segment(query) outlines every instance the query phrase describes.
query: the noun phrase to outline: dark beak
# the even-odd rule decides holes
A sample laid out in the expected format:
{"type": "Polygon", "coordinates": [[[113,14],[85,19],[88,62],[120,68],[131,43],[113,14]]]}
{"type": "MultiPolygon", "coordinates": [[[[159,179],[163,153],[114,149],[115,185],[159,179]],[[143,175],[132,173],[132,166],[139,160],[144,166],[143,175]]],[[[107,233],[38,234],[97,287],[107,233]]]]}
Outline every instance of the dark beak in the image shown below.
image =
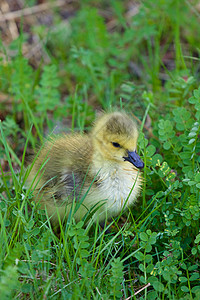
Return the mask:
{"type": "Polygon", "coordinates": [[[125,161],[129,161],[131,163],[136,167],[140,169],[144,168],[144,163],[141,159],[140,156],[135,152],[137,151],[130,152],[129,150],[128,152],[128,157],[123,157],[125,161]]]}

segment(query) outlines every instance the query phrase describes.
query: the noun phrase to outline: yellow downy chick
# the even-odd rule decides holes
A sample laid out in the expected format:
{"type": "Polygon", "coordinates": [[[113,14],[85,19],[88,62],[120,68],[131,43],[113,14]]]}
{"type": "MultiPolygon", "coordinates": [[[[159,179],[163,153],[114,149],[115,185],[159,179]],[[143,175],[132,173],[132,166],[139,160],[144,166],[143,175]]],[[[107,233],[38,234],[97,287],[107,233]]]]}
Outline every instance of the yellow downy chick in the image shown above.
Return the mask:
{"type": "Polygon", "coordinates": [[[127,207],[133,204],[140,190],[142,180],[138,170],[143,168],[144,164],[136,152],[138,133],[136,124],[130,118],[127,114],[119,112],[104,114],[98,118],[90,134],[80,134],[66,135],[49,139],[41,150],[34,164],[29,176],[28,181],[32,187],[35,201],[39,201],[44,209],[46,207],[49,216],[54,225],[58,225],[58,213],[61,220],[68,217],[74,198],[79,201],[85,197],[82,203],[76,212],[74,216],[77,221],[81,220],[90,209],[100,206],[93,216],[94,220],[98,219],[101,224],[106,219],[117,216],[125,206],[127,207]]]}

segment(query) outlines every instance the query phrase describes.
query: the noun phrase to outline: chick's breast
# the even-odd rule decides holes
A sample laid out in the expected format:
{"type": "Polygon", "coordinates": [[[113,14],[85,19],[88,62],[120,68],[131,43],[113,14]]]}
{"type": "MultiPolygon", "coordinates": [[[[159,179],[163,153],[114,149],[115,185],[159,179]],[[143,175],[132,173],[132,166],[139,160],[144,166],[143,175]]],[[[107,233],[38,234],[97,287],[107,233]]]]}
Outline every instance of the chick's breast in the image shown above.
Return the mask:
{"type": "Polygon", "coordinates": [[[101,169],[96,173],[95,184],[93,184],[84,202],[90,207],[95,205],[100,207],[97,212],[93,217],[94,220],[99,219],[100,223],[106,219],[111,219],[119,214],[128,207],[132,206],[136,200],[139,193],[140,193],[142,181],[139,171],[131,167],[129,163],[125,162],[116,166],[117,165],[110,162],[105,162],[101,169]]]}

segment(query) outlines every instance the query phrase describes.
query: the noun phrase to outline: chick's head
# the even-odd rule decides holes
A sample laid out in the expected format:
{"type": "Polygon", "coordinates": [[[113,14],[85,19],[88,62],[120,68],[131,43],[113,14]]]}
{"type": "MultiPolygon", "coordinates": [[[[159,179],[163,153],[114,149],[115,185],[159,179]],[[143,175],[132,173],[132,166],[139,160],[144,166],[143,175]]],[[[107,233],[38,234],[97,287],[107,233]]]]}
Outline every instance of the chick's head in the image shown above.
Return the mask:
{"type": "Polygon", "coordinates": [[[118,163],[128,161],[138,168],[143,168],[144,164],[136,152],[138,135],[137,125],[127,114],[119,112],[115,112],[113,113],[105,114],[98,119],[93,129],[92,135],[93,139],[94,147],[96,154],[100,157],[105,161],[114,161],[118,163]]]}

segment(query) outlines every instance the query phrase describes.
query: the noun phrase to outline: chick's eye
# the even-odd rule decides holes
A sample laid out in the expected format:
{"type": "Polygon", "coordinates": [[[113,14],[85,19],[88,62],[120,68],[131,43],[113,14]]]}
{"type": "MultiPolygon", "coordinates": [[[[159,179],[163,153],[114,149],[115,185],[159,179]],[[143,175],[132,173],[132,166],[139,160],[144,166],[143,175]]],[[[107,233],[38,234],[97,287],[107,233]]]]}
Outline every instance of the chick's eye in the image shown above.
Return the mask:
{"type": "Polygon", "coordinates": [[[112,145],[117,148],[120,148],[121,147],[119,143],[115,142],[112,142],[112,145]]]}

